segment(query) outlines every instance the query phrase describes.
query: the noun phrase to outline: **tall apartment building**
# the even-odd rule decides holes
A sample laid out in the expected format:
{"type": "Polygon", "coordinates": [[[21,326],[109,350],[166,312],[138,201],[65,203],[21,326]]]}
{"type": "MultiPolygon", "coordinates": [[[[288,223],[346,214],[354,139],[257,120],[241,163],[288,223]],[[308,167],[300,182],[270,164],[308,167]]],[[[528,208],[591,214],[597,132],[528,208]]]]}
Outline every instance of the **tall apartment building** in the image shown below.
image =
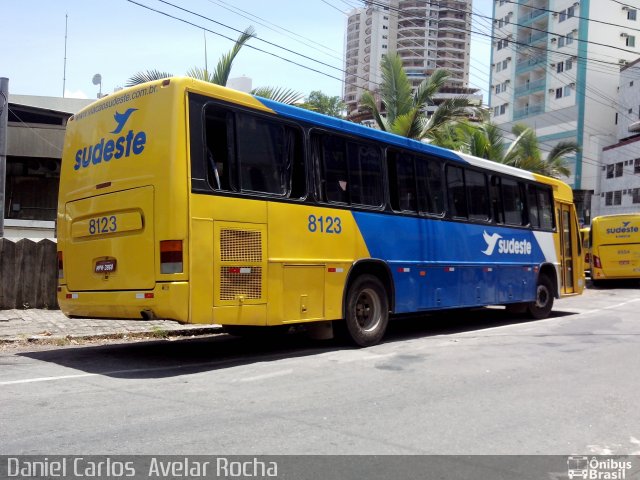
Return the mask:
{"type": "Polygon", "coordinates": [[[586,222],[590,216],[590,194],[594,191],[599,173],[602,147],[616,142],[616,104],[620,66],[636,59],[640,51],[640,24],[637,11],[626,4],[615,0],[495,0],[489,105],[492,109],[494,122],[509,132],[514,123],[524,123],[535,129],[542,146],[546,152],[558,141],[576,141],[582,149],[571,162],[572,173],[568,181],[574,189],[579,212],[586,222]]]}
{"type": "Polygon", "coordinates": [[[402,59],[404,67],[414,87],[440,67],[451,72],[445,92],[454,93],[467,93],[469,78],[471,19],[472,0],[440,0],[436,2],[421,0],[377,0],[365,2],[365,7],[352,10],[348,17],[345,44],[345,72],[344,97],[349,118],[358,118],[358,102],[364,90],[375,92],[381,82],[380,61],[384,54],[397,52],[402,59]]]}

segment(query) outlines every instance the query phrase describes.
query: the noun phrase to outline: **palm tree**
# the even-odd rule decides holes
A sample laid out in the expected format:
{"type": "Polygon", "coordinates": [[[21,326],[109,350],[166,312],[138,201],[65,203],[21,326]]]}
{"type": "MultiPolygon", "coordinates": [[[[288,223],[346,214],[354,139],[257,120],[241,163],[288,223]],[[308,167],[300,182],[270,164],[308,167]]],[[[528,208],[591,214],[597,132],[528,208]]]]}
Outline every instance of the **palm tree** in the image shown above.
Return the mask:
{"type": "Polygon", "coordinates": [[[270,87],[260,87],[252,90],[251,93],[254,95],[275,101],[291,105],[301,102],[304,99],[304,95],[296,91],[290,89],[279,87],[270,87]]]}
{"type": "MultiPolygon", "coordinates": [[[[231,50],[225,54],[223,54],[219,60],[215,70],[211,73],[205,68],[193,67],[187,72],[187,76],[219,85],[226,86],[231,70],[233,62],[241,49],[251,38],[255,37],[255,30],[252,26],[248,26],[239,36],[231,50]]],[[[173,76],[169,73],[156,70],[148,70],[146,71],[137,73],[130,77],[125,86],[132,86],[149,81],[162,79],[173,76]]]]}
{"type": "Polygon", "coordinates": [[[427,112],[427,107],[434,104],[434,96],[443,86],[449,76],[448,72],[444,70],[437,70],[427,79],[422,81],[414,93],[410,82],[402,66],[402,60],[398,54],[384,55],[381,61],[382,80],[379,94],[385,113],[384,117],[380,111],[373,93],[366,91],[360,99],[364,107],[371,112],[380,129],[403,136],[416,139],[427,139],[436,137],[439,130],[443,129],[449,122],[463,119],[468,117],[470,109],[474,108],[466,98],[462,97],[444,100],[430,117],[427,112]]]}
{"type": "Polygon", "coordinates": [[[125,85],[127,87],[138,85],[144,83],[151,81],[172,77],[173,74],[152,69],[136,73],[128,79],[125,85]]]}
{"type": "Polygon", "coordinates": [[[536,173],[557,178],[570,175],[570,170],[567,166],[566,156],[579,151],[579,145],[574,142],[560,142],[553,147],[547,156],[543,158],[543,154],[535,131],[523,124],[517,124],[511,129],[516,138],[510,143],[506,140],[502,128],[488,121],[478,124],[472,124],[468,122],[458,122],[451,125],[437,136],[432,143],[448,148],[504,164],[520,168],[536,173]]]}
{"type": "Polygon", "coordinates": [[[523,124],[515,124],[512,129],[512,133],[517,137],[510,149],[514,153],[502,163],[504,163],[537,173],[553,177],[569,176],[571,172],[567,164],[566,156],[577,153],[580,149],[579,145],[575,142],[571,141],[560,142],[554,146],[552,148],[545,158],[543,158],[538,138],[534,130],[523,124]]]}

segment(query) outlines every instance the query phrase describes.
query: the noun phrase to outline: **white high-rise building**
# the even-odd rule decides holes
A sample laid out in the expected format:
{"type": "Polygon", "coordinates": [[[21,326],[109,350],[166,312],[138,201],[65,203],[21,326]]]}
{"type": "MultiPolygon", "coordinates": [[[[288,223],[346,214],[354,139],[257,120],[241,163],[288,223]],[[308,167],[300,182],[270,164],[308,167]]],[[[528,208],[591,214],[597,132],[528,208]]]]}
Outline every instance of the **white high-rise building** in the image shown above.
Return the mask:
{"type": "Polygon", "coordinates": [[[589,220],[590,195],[594,191],[599,173],[602,147],[616,142],[616,110],[618,82],[620,66],[637,58],[640,51],[640,24],[637,11],[623,2],[611,0],[495,0],[489,105],[492,109],[493,121],[509,132],[514,123],[524,123],[535,129],[543,150],[548,152],[554,144],[563,141],[575,141],[582,149],[571,162],[572,173],[568,181],[573,186],[579,212],[585,221],[589,220]]]}
{"type": "Polygon", "coordinates": [[[365,7],[352,10],[348,17],[345,44],[345,72],[344,97],[349,118],[357,118],[359,98],[365,90],[376,92],[381,81],[380,60],[384,54],[397,52],[402,59],[404,68],[415,87],[437,69],[447,69],[450,74],[444,93],[471,93],[467,90],[469,79],[471,19],[472,0],[441,0],[434,2],[419,0],[378,0],[365,2],[365,7]]]}

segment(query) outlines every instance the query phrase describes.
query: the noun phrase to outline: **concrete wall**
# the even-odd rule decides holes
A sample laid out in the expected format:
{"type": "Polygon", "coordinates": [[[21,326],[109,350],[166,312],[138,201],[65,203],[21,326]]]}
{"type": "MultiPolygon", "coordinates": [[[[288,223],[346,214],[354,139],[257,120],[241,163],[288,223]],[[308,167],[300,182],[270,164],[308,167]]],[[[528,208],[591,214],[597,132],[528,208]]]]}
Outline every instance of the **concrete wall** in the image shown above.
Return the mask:
{"type": "Polygon", "coordinates": [[[35,242],[29,239],[22,239],[15,242],[5,238],[0,238],[0,309],[29,308],[58,308],[56,296],[57,288],[57,277],[56,242],[45,239],[35,242]]]}

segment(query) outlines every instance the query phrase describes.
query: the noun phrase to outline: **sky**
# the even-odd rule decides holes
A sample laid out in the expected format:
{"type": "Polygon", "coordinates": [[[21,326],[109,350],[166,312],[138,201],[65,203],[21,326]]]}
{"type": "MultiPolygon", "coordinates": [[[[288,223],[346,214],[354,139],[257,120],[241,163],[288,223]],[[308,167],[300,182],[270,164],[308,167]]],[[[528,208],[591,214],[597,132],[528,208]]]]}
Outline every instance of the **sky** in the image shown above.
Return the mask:
{"type": "MultiPolygon", "coordinates": [[[[3,24],[0,30],[0,45],[4,46],[0,58],[0,77],[9,77],[9,93],[26,95],[62,96],[95,99],[100,89],[104,95],[124,86],[128,79],[137,72],[154,69],[183,76],[191,67],[205,67],[205,44],[208,68],[213,69],[221,55],[229,51],[240,32],[251,25],[258,35],[241,50],[234,63],[231,77],[250,76],[254,87],[270,86],[288,88],[306,95],[317,89],[330,96],[341,95],[343,44],[347,14],[351,6],[363,4],[354,0],[110,0],[13,0],[3,2],[3,24]],[[102,86],[92,83],[96,73],[101,75],[102,86]]],[[[471,54],[472,58],[470,87],[479,88],[486,94],[489,80],[490,39],[485,35],[472,35],[471,54]]],[[[474,13],[491,17],[492,0],[473,0],[474,13]]],[[[488,32],[490,20],[485,19],[471,30],[488,32]]]]}

